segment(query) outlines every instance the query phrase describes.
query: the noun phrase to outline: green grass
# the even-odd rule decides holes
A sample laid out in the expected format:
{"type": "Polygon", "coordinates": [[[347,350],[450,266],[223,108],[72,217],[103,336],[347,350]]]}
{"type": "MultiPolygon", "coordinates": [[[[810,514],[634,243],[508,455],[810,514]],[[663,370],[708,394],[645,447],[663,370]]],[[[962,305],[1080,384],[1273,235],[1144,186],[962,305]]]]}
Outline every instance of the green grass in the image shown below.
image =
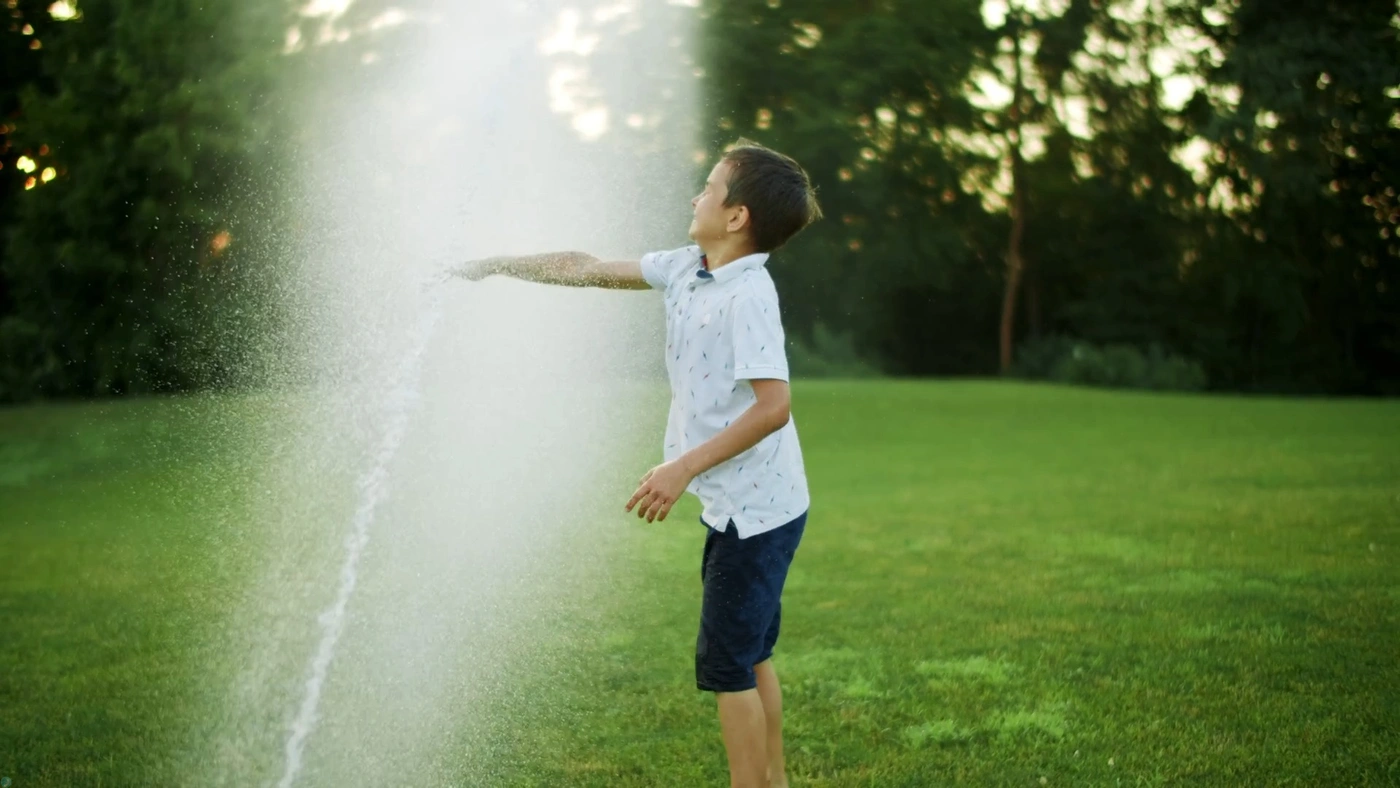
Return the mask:
{"type": "MultiPolygon", "coordinates": [[[[793,397],[815,503],[784,597],[784,630],[775,660],[785,688],[790,775],[799,786],[1220,785],[1400,785],[1400,402],[1161,396],[1010,384],[874,381],[799,383],[793,397]]],[[[242,511],[222,474],[248,458],[196,439],[213,405],[154,401],[0,410],[0,772],[16,786],[174,784],[190,763],[177,752],[207,720],[209,676],[226,670],[207,630],[232,603],[219,592],[241,568],[225,547],[242,511]],[[182,525],[213,510],[204,529],[182,525]]],[[[462,784],[621,786],[722,785],[727,777],[711,698],[693,689],[692,651],[699,600],[697,507],[687,502],[665,524],[627,526],[626,569],[590,593],[588,622],[563,626],[569,641],[546,670],[520,673],[521,696],[497,707],[490,781],[463,773],[462,784]]],[[[274,428],[266,420],[222,409],[226,432],[274,428]]]]}
{"type": "Polygon", "coordinates": [[[275,408],[259,407],[257,401],[187,398],[25,407],[0,410],[0,688],[0,783],[7,777],[12,786],[177,785],[195,769],[186,748],[194,732],[216,725],[206,712],[220,688],[206,680],[225,668],[213,646],[243,555],[227,548],[246,527],[240,497],[249,474],[232,448],[275,426],[275,408]]]}

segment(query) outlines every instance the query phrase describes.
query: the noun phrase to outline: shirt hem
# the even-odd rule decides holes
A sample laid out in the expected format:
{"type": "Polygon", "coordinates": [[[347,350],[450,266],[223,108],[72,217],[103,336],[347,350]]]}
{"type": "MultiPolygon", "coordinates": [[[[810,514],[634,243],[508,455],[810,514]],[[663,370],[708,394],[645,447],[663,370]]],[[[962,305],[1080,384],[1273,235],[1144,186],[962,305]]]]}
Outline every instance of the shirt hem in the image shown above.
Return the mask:
{"type": "Polygon", "coordinates": [[[776,379],[787,382],[789,378],[789,370],[780,367],[766,366],[753,366],[749,367],[735,368],[735,380],[776,379]]]}
{"type": "Polygon", "coordinates": [[[699,518],[702,524],[711,529],[722,533],[726,532],[731,524],[741,540],[760,535],[781,527],[791,522],[802,514],[810,512],[810,498],[804,506],[795,507],[799,514],[775,519],[774,523],[751,527],[740,526],[739,519],[732,515],[723,517],[723,523],[716,525],[710,523],[703,512],[699,518]]]}

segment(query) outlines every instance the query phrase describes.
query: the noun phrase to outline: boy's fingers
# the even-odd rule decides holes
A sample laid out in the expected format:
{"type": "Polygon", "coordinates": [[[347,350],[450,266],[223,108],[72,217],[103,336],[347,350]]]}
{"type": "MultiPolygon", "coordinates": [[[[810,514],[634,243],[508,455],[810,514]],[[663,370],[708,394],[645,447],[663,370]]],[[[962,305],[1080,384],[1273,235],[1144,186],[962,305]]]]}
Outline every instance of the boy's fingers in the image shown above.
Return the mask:
{"type": "Polygon", "coordinates": [[[670,503],[664,496],[659,496],[653,501],[652,506],[648,513],[648,518],[649,522],[659,519],[664,519],[664,512],[670,507],[670,503]]]}
{"type": "Polygon", "coordinates": [[[641,498],[638,503],[637,510],[637,516],[640,518],[645,517],[647,511],[651,505],[651,501],[655,495],[654,491],[646,490],[645,494],[641,498]]]}
{"type": "Polygon", "coordinates": [[[640,501],[643,497],[645,492],[645,487],[639,487],[637,491],[634,493],[625,506],[625,511],[630,512],[640,501]]]}

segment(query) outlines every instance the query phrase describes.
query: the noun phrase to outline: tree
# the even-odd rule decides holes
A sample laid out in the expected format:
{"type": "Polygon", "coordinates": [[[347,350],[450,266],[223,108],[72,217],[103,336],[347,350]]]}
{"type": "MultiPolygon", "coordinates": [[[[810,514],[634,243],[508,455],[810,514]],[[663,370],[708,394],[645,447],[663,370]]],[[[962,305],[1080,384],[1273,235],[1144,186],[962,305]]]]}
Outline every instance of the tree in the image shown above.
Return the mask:
{"type": "Polygon", "coordinates": [[[83,18],[52,28],[42,41],[40,75],[21,90],[14,142],[26,150],[47,150],[43,165],[54,169],[52,181],[19,195],[7,233],[2,272],[12,303],[0,326],[0,399],[176,390],[234,383],[250,364],[249,339],[263,324],[275,282],[274,227],[267,218],[277,213],[280,155],[275,140],[275,79],[284,30],[294,10],[280,4],[250,6],[231,0],[125,0],[83,7],[83,18]]]}
{"type": "Polygon", "coordinates": [[[702,54],[705,73],[706,143],[712,153],[742,134],[797,157],[814,178],[827,218],[780,251],[771,269],[785,291],[796,295],[785,302],[785,315],[796,335],[810,336],[817,324],[854,334],[858,344],[893,372],[958,371],[989,368],[994,357],[981,343],[961,341],[967,324],[994,326],[995,315],[984,298],[966,298],[968,291],[987,292],[991,285],[985,216],[980,199],[965,186],[963,174],[987,156],[953,144],[951,130],[969,128],[974,111],[962,88],[980,47],[990,42],[975,0],[944,3],[834,0],[779,4],[758,0],[732,0],[707,6],[702,54]]]}
{"type": "MultiPolygon", "coordinates": [[[[17,0],[8,5],[7,23],[0,30],[0,240],[4,228],[10,224],[16,204],[23,192],[43,183],[44,170],[37,167],[36,161],[48,153],[47,149],[26,147],[15,142],[16,132],[23,122],[20,109],[21,93],[30,86],[47,84],[41,66],[43,42],[61,20],[48,11],[50,3],[33,0],[17,0]]],[[[13,309],[11,290],[0,264],[0,320],[13,309]]],[[[0,242],[0,260],[5,252],[0,242]]],[[[60,13],[65,20],[72,14],[60,13]]]]}
{"type": "Polygon", "coordinates": [[[1195,22],[1200,34],[1212,42],[1220,56],[1204,72],[1206,86],[1186,113],[1192,130],[1209,144],[1211,220],[1189,274],[1196,314],[1217,327],[1202,336],[1200,354],[1208,359],[1214,376],[1230,387],[1278,390],[1400,392],[1400,241],[1400,205],[1394,196],[1400,177],[1400,28],[1394,2],[1337,0],[1295,7],[1251,0],[1234,4],[1201,3],[1195,22]]]}

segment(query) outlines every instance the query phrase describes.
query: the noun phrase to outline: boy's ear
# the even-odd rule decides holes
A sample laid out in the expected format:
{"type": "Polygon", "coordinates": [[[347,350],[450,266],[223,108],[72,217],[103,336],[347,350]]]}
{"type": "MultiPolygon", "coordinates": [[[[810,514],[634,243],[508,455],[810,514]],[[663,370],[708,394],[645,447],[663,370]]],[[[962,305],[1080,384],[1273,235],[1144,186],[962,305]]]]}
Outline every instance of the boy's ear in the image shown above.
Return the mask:
{"type": "Polygon", "coordinates": [[[741,204],[732,210],[732,212],[727,223],[727,230],[732,233],[736,233],[748,228],[750,221],[750,214],[747,206],[741,204]]]}

